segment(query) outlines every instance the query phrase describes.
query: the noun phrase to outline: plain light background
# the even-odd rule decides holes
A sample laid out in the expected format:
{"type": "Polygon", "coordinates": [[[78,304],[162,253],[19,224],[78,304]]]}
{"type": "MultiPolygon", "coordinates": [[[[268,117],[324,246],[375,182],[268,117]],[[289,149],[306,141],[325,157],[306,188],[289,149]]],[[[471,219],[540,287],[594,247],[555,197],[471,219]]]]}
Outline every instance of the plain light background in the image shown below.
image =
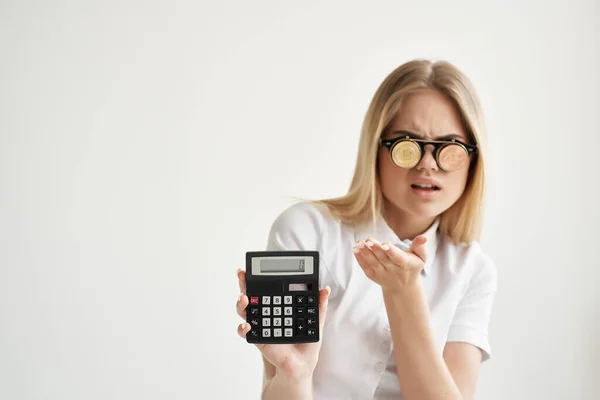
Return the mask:
{"type": "Polygon", "coordinates": [[[143,399],[259,399],[262,370],[259,352],[237,336],[235,270],[244,266],[245,251],[264,249],[271,222],[295,197],[320,198],[345,194],[352,177],[361,122],[375,89],[389,72],[411,58],[447,59],[471,77],[482,99],[489,133],[491,165],[482,245],[499,266],[499,288],[490,328],[494,356],[482,369],[477,399],[600,399],[600,335],[598,158],[600,127],[600,5],[594,1],[481,2],[477,1],[254,2],[134,1],[13,1],[0,2],[0,398],[8,400],[143,399]]]}

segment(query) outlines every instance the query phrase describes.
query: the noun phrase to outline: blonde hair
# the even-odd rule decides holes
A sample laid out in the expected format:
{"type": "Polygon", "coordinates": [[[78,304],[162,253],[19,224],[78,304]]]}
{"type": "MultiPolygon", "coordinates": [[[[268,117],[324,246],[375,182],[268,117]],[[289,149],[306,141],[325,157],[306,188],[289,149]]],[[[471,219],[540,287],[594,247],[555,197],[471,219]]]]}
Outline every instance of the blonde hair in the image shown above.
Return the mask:
{"type": "Polygon", "coordinates": [[[469,243],[474,240],[479,240],[483,211],[484,189],[484,163],[486,151],[485,132],[482,109],[476,93],[469,79],[451,63],[445,61],[413,60],[398,67],[387,76],[376,91],[365,115],[361,131],[359,147],[354,174],[348,193],[341,197],[311,201],[312,203],[325,205],[333,217],[344,223],[355,225],[370,221],[375,226],[378,217],[385,213],[383,197],[378,177],[377,164],[379,141],[382,134],[397,114],[403,98],[409,94],[420,90],[431,89],[439,91],[452,100],[459,112],[466,132],[478,146],[478,153],[472,161],[464,193],[450,208],[441,214],[439,228],[442,233],[455,243],[469,243]]]}

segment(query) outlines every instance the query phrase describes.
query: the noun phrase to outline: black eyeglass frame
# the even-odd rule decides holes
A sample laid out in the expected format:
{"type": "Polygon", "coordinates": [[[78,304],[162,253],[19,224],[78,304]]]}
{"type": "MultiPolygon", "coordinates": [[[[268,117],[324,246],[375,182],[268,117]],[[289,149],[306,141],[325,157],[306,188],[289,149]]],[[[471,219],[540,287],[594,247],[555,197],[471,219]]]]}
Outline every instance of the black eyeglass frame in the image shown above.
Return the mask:
{"type": "Polygon", "coordinates": [[[438,155],[445,146],[453,144],[463,147],[469,158],[473,155],[478,153],[478,146],[475,144],[468,144],[456,139],[452,139],[437,141],[432,141],[421,139],[419,139],[409,135],[405,135],[392,139],[379,139],[379,145],[388,149],[391,158],[391,156],[393,147],[402,141],[410,141],[415,143],[420,147],[421,153],[420,159],[415,166],[419,164],[425,154],[425,146],[431,144],[434,148],[432,152],[437,165],[441,170],[446,171],[441,166],[438,159],[438,155]]]}

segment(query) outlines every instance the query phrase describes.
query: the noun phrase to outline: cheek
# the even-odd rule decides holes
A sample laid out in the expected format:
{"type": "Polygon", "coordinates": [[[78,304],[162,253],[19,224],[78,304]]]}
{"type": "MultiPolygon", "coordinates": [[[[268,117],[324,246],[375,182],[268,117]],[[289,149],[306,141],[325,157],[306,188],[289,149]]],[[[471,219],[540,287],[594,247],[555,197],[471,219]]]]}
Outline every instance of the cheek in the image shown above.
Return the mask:
{"type": "Polygon", "coordinates": [[[398,167],[388,158],[387,153],[383,155],[380,154],[378,160],[379,178],[382,190],[385,194],[402,192],[404,187],[403,182],[406,182],[407,172],[408,170],[398,167]]]}
{"type": "Polygon", "coordinates": [[[446,180],[446,185],[452,189],[452,193],[453,201],[457,200],[461,196],[465,189],[468,176],[468,166],[460,169],[449,174],[446,180]]]}

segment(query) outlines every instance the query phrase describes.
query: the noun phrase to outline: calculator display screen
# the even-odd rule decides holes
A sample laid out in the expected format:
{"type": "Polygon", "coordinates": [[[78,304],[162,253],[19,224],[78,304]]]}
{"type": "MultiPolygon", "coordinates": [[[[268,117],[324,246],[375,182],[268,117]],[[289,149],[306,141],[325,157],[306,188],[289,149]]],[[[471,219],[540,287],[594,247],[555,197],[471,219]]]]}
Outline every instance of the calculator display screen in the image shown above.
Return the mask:
{"type": "Polygon", "coordinates": [[[311,275],[314,271],[314,260],[310,257],[286,256],[269,256],[265,257],[254,257],[252,260],[252,275],[311,275]]]}
{"type": "Polygon", "coordinates": [[[260,265],[261,265],[260,270],[262,272],[305,272],[305,259],[278,259],[268,258],[261,260],[260,265]]]}

